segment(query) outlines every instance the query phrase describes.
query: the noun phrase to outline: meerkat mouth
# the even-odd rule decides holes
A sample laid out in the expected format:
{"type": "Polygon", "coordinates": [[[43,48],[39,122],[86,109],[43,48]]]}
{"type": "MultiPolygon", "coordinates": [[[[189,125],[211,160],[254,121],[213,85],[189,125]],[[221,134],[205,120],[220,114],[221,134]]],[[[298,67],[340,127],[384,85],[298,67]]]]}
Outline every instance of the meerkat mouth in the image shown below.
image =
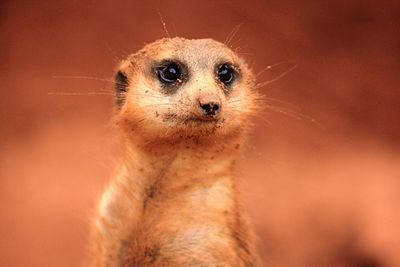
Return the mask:
{"type": "Polygon", "coordinates": [[[193,124],[206,125],[215,124],[219,122],[223,121],[220,117],[216,117],[196,116],[178,116],[174,114],[169,114],[164,117],[164,122],[172,122],[186,124],[193,124]]]}
{"type": "Polygon", "coordinates": [[[220,120],[218,118],[214,118],[194,117],[190,117],[182,119],[183,123],[191,123],[207,125],[211,124],[215,124],[219,122],[220,120]]]}

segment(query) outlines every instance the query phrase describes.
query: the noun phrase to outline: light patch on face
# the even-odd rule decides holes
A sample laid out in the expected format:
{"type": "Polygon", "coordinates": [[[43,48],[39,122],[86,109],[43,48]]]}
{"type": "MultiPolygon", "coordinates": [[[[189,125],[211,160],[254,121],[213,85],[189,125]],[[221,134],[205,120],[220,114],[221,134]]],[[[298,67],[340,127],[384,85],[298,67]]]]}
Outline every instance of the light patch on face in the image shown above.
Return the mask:
{"type": "Polygon", "coordinates": [[[156,82],[150,83],[148,81],[144,76],[139,76],[135,84],[136,88],[140,89],[133,92],[130,100],[132,107],[136,105],[141,108],[141,111],[144,112],[151,110],[160,110],[161,111],[167,108],[167,106],[172,104],[169,97],[163,94],[158,89],[158,85],[156,82]]]}
{"type": "Polygon", "coordinates": [[[155,81],[151,82],[144,75],[138,75],[134,84],[131,85],[128,94],[127,102],[124,108],[126,113],[123,117],[131,122],[132,127],[128,130],[133,130],[139,135],[153,138],[167,131],[166,123],[163,120],[163,115],[169,113],[174,107],[174,103],[170,97],[164,95],[158,89],[158,85],[155,81]]]}

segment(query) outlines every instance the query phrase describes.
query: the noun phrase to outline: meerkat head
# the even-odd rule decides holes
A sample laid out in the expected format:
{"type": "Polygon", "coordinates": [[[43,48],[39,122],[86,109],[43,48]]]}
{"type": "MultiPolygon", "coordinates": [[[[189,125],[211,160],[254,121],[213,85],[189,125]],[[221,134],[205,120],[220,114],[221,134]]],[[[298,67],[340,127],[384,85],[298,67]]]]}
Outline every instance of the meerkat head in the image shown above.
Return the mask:
{"type": "Polygon", "coordinates": [[[249,116],[254,112],[256,95],[254,90],[255,80],[246,63],[233,51],[225,45],[210,39],[204,39],[190,40],[182,38],[166,38],[147,45],[137,53],[130,56],[120,64],[116,76],[116,91],[117,123],[134,136],[150,141],[165,138],[175,140],[185,138],[224,138],[241,133],[249,123],[249,116]]]}

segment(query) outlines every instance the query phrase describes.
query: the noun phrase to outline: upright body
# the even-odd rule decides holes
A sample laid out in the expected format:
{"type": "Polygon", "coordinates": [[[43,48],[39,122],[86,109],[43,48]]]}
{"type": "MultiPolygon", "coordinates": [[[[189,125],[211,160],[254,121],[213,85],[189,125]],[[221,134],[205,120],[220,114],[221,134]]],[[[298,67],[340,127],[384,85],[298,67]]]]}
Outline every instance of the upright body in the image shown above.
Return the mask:
{"type": "Polygon", "coordinates": [[[237,54],[223,44],[210,39],[189,40],[181,38],[164,38],[148,45],[122,62],[116,73],[116,124],[121,130],[121,162],[118,174],[113,179],[102,197],[95,222],[92,242],[94,266],[257,266],[254,235],[240,202],[235,180],[235,163],[249,128],[251,115],[256,112],[258,95],[254,90],[254,77],[247,65],[237,54]]]}

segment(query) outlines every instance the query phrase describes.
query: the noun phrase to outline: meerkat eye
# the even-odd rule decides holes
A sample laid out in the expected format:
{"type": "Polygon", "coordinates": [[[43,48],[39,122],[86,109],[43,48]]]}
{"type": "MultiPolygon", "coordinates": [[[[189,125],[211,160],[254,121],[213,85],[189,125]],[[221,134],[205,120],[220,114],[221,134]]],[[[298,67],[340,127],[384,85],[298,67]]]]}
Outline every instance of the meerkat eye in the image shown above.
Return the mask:
{"type": "Polygon", "coordinates": [[[163,83],[169,84],[181,81],[182,77],[182,73],[180,67],[175,63],[168,63],[168,64],[158,69],[157,72],[159,80],[163,83]]]}
{"type": "Polygon", "coordinates": [[[218,79],[223,83],[223,84],[228,85],[233,82],[234,76],[234,71],[232,67],[227,64],[222,64],[219,68],[217,72],[218,79]]]}

